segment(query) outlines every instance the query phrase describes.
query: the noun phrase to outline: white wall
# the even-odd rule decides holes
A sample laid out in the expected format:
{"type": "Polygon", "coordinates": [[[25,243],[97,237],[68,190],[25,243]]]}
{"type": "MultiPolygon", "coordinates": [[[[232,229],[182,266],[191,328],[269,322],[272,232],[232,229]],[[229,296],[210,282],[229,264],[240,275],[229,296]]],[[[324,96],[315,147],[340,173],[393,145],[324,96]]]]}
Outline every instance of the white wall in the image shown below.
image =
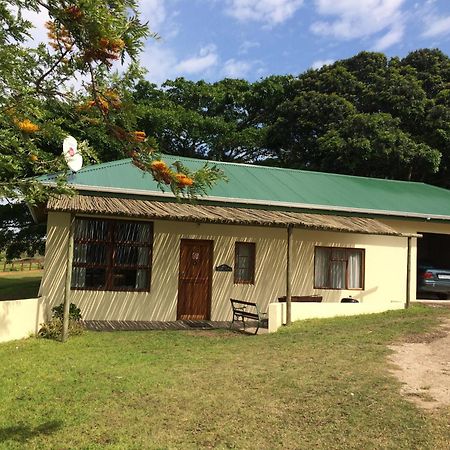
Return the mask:
{"type": "Polygon", "coordinates": [[[44,321],[44,317],[41,299],[31,299],[8,301],[0,301],[0,342],[4,342],[17,339],[25,338],[38,332],[40,326],[44,321]]]}
{"type": "MultiPolygon", "coordinates": [[[[328,318],[342,316],[350,316],[364,314],[385,312],[384,311],[404,308],[404,302],[400,301],[393,301],[389,302],[369,303],[360,303],[356,304],[350,303],[291,303],[291,317],[293,321],[317,318],[328,318]]],[[[269,332],[276,332],[282,325],[286,323],[286,305],[279,303],[271,303],[269,306],[269,332]]]]}

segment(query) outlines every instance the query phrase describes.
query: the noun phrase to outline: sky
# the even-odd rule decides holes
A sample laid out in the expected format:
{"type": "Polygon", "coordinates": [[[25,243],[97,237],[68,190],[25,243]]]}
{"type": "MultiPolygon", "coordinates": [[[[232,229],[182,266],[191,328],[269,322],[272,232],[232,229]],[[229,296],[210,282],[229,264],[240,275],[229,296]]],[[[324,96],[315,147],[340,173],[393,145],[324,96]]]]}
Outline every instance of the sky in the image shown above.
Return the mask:
{"type": "MultiPolygon", "coordinates": [[[[191,80],[204,79],[211,82],[227,77],[242,78],[252,81],[274,74],[298,74],[310,68],[318,68],[336,60],[350,57],[363,50],[384,52],[389,56],[406,56],[410,51],[421,48],[439,48],[450,56],[450,0],[208,0],[140,0],[141,16],[159,36],[159,40],[149,39],[141,56],[141,64],[148,70],[147,79],[158,84],[181,76],[191,80]]],[[[36,34],[46,35],[42,27],[44,18],[36,16],[33,21],[36,25],[36,34]]]]}

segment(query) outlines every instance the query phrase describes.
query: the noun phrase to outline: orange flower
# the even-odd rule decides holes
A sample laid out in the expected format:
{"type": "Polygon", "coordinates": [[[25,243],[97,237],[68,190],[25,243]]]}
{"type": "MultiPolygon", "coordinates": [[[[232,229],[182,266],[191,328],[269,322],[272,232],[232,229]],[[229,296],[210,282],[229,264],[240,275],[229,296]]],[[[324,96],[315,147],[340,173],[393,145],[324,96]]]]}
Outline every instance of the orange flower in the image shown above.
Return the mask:
{"type": "Polygon", "coordinates": [[[151,163],[151,169],[152,169],[159,172],[166,172],[169,170],[167,165],[164,161],[158,160],[156,160],[151,163]]]}
{"type": "Polygon", "coordinates": [[[16,124],[20,130],[26,133],[33,133],[39,130],[39,126],[33,123],[28,119],[26,119],[22,121],[16,121],[16,124]]]}
{"type": "Polygon", "coordinates": [[[181,187],[190,186],[193,184],[193,180],[189,177],[182,173],[177,173],[175,176],[177,180],[178,185],[181,187]]]}
{"type": "Polygon", "coordinates": [[[132,133],[134,141],[138,142],[142,142],[145,140],[146,136],[145,132],[141,131],[135,131],[132,133]]]}
{"type": "Polygon", "coordinates": [[[109,39],[105,38],[101,38],[98,43],[99,47],[102,48],[108,48],[110,43],[109,39]]]}

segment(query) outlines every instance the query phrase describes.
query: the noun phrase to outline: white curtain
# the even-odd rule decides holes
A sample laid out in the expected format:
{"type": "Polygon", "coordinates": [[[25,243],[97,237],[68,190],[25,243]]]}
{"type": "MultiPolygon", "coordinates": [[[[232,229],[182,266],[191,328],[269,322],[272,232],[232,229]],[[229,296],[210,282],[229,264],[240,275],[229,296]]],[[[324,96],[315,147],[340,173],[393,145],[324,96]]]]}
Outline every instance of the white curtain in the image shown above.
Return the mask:
{"type": "Polygon", "coordinates": [[[328,287],[328,273],[330,253],[331,249],[325,248],[316,247],[315,256],[315,287],[319,288],[322,287],[328,287]]]}
{"type": "Polygon", "coordinates": [[[362,271],[362,252],[357,250],[348,250],[348,289],[358,288],[362,288],[362,281],[361,277],[362,271]]]}
{"type": "Polygon", "coordinates": [[[330,287],[338,289],[345,289],[346,283],[346,250],[340,249],[332,249],[331,259],[330,264],[330,277],[331,285],[330,287]]]}
{"type": "Polygon", "coordinates": [[[363,254],[361,250],[316,247],[315,254],[315,285],[317,288],[352,289],[362,288],[362,274],[363,254]]]}

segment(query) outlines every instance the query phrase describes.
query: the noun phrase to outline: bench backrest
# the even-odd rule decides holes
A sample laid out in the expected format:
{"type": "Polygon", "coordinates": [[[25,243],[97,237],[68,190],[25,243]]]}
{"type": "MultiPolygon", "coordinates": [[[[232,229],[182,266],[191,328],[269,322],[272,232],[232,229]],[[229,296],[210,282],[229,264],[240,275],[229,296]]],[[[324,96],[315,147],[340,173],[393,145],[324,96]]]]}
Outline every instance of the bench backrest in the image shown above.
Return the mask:
{"type": "Polygon", "coordinates": [[[259,315],[259,309],[257,304],[253,302],[244,301],[235,299],[230,299],[230,300],[233,310],[236,308],[249,307],[254,308],[257,314],[259,315]]]}

